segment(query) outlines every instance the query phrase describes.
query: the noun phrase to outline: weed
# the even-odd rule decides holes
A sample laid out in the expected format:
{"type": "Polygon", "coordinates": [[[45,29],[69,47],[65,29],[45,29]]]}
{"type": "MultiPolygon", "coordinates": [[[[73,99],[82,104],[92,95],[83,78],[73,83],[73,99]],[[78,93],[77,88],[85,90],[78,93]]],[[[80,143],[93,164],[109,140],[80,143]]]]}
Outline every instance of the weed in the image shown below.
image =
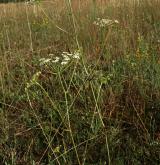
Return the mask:
{"type": "Polygon", "coordinates": [[[32,1],[28,3],[11,3],[0,5],[0,55],[0,158],[0,164],[6,164],[10,165],[19,164],[46,164],[50,165],[55,164],[77,164],[81,165],[98,164],[160,164],[160,153],[159,149],[160,139],[160,131],[159,127],[160,115],[159,111],[160,107],[160,77],[159,52],[160,48],[159,43],[159,11],[160,3],[155,0],[149,1],[129,2],[124,0],[119,3],[115,1],[94,1],[88,0],[83,2],[67,0],[65,2],[61,1],[32,1]]]}

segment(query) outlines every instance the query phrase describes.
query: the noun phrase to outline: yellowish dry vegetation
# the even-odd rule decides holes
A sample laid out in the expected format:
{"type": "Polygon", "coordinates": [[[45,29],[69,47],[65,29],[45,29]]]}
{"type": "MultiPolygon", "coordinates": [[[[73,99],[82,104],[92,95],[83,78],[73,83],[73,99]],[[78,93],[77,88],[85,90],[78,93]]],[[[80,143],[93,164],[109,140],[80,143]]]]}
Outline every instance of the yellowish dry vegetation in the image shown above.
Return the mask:
{"type": "Polygon", "coordinates": [[[11,165],[62,165],[66,164],[93,165],[118,165],[123,164],[127,165],[144,164],[160,165],[160,131],[159,127],[160,121],[160,13],[160,1],[158,0],[79,0],[51,0],[33,4],[17,3],[0,4],[0,164],[11,165]],[[98,21],[104,23],[104,26],[97,24],[98,21]]]}

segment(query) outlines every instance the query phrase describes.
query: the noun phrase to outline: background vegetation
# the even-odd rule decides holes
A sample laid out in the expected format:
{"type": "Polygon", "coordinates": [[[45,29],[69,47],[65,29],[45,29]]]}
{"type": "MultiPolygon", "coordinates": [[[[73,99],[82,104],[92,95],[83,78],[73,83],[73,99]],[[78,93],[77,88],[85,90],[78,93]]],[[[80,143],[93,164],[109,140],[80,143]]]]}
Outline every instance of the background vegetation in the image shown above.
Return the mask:
{"type": "Polygon", "coordinates": [[[0,0],[0,3],[4,3],[15,2],[24,2],[26,0],[0,0]]]}
{"type": "Polygon", "coordinates": [[[0,164],[11,165],[29,164],[45,165],[62,164],[103,165],[107,164],[111,165],[160,164],[160,63],[160,1],[156,0],[150,0],[130,1],[124,0],[118,1],[94,1],[88,0],[84,1],[76,0],[71,2],[70,0],[63,1],[57,0],[31,4],[22,3],[18,4],[1,4],[0,7],[0,164]],[[64,52],[72,54],[76,53],[81,58],[69,59],[66,65],[62,65],[64,52]],[[112,25],[107,24],[103,27],[93,24],[98,18],[103,19],[112,20],[112,25]],[[55,62],[55,57],[59,57],[61,61],[55,62]]]}

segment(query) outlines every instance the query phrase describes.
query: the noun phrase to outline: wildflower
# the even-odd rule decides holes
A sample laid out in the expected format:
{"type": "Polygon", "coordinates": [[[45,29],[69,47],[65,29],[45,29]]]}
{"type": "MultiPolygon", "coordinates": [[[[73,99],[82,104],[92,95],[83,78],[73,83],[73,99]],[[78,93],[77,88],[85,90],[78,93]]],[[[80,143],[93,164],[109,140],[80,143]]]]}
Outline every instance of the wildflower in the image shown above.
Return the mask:
{"type": "Polygon", "coordinates": [[[76,51],[73,53],[63,52],[62,55],[63,61],[62,59],[61,65],[65,65],[72,59],[80,59],[80,51],[78,51],[80,50],[76,51]]]}
{"type": "Polygon", "coordinates": [[[27,3],[25,4],[29,4],[32,5],[37,1],[35,0],[30,0],[25,2],[27,3]]]}
{"type": "Polygon", "coordinates": [[[100,27],[104,27],[108,25],[113,21],[108,19],[103,19],[97,18],[97,20],[92,23],[95,24],[95,25],[100,27]]]}
{"type": "Polygon", "coordinates": [[[52,60],[53,63],[55,63],[59,62],[60,58],[59,57],[55,57],[55,60],[52,60]]]}
{"type": "Polygon", "coordinates": [[[73,58],[77,59],[81,59],[80,58],[78,54],[74,54],[73,57],[73,58]]]}
{"type": "Polygon", "coordinates": [[[67,52],[63,52],[62,54],[63,60],[64,62],[68,61],[66,62],[70,61],[70,57],[73,55],[67,52]]]}
{"type": "Polygon", "coordinates": [[[73,53],[73,58],[78,59],[80,59],[80,52],[79,51],[75,51],[74,55],[73,53]]]}
{"type": "Polygon", "coordinates": [[[40,61],[40,65],[44,65],[50,62],[52,60],[49,58],[42,58],[38,61],[40,61]]]}
{"type": "Polygon", "coordinates": [[[72,56],[72,53],[67,52],[63,52],[62,55],[63,57],[63,55],[72,56]]]}
{"type": "Polygon", "coordinates": [[[66,57],[70,56],[70,57],[74,55],[72,53],[64,52],[62,53],[62,57],[66,58],[66,57]]]}
{"type": "Polygon", "coordinates": [[[92,23],[96,25],[96,26],[103,27],[109,26],[115,23],[117,23],[118,25],[119,21],[117,20],[106,19],[102,18],[103,19],[97,18],[97,20],[92,23]]]}
{"type": "Polygon", "coordinates": [[[120,22],[118,20],[114,20],[114,22],[118,24],[120,22]]]}
{"type": "Polygon", "coordinates": [[[101,21],[104,25],[108,25],[108,24],[112,23],[112,20],[108,19],[102,19],[101,21]]]}
{"type": "Polygon", "coordinates": [[[69,61],[71,59],[67,56],[69,55],[63,55],[63,57],[65,61],[69,61]]]}
{"type": "Polygon", "coordinates": [[[69,62],[67,61],[63,61],[62,60],[61,65],[65,65],[69,62]]]}
{"type": "Polygon", "coordinates": [[[78,50],[73,53],[66,52],[62,52],[61,57],[54,57],[54,54],[49,54],[50,58],[43,58],[39,59],[40,65],[46,65],[52,63],[58,63],[58,61],[61,65],[65,65],[67,64],[73,59],[78,59],[76,60],[80,59],[80,55],[81,55],[79,50],[78,50]]]}

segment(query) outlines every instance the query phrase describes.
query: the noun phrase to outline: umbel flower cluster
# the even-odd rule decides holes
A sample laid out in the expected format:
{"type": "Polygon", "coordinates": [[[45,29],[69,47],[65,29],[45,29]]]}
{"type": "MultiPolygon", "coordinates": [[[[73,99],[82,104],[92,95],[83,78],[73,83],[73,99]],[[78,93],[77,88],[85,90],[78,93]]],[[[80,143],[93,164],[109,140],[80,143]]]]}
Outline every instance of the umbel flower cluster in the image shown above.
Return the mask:
{"type": "Polygon", "coordinates": [[[26,1],[26,4],[33,4],[37,1],[33,0],[30,0],[26,1]]]}
{"type": "Polygon", "coordinates": [[[41,0],[27,0],[25,3],[29,5],[32,5],[40,3],[41,0]]]}
{"type": "Polygon", "coordinates": [[[106,19],[102,18],[101,20],[101,18],[97,18],[93,23],[95,25],[100,27],[104,27],[109,26],[113,24],[117,24],[120,22],[118,20],[114,20],[106,19]]]}
{"type": "Polygon", "coordinates": [[[69,63],[70,61],[74,59],[79,60],[81,55],[81,54],[80,50],[78,50],[73,53],[66,52],[62,52],[61,56],[57,57],[59,56],[54,56],[54,54],[49,54],[50,58],[43,58],[39,59],[40,65],[40,66],[47,65],[53,63],[60,63],[61,65],[65,65],[69,63]]]}

